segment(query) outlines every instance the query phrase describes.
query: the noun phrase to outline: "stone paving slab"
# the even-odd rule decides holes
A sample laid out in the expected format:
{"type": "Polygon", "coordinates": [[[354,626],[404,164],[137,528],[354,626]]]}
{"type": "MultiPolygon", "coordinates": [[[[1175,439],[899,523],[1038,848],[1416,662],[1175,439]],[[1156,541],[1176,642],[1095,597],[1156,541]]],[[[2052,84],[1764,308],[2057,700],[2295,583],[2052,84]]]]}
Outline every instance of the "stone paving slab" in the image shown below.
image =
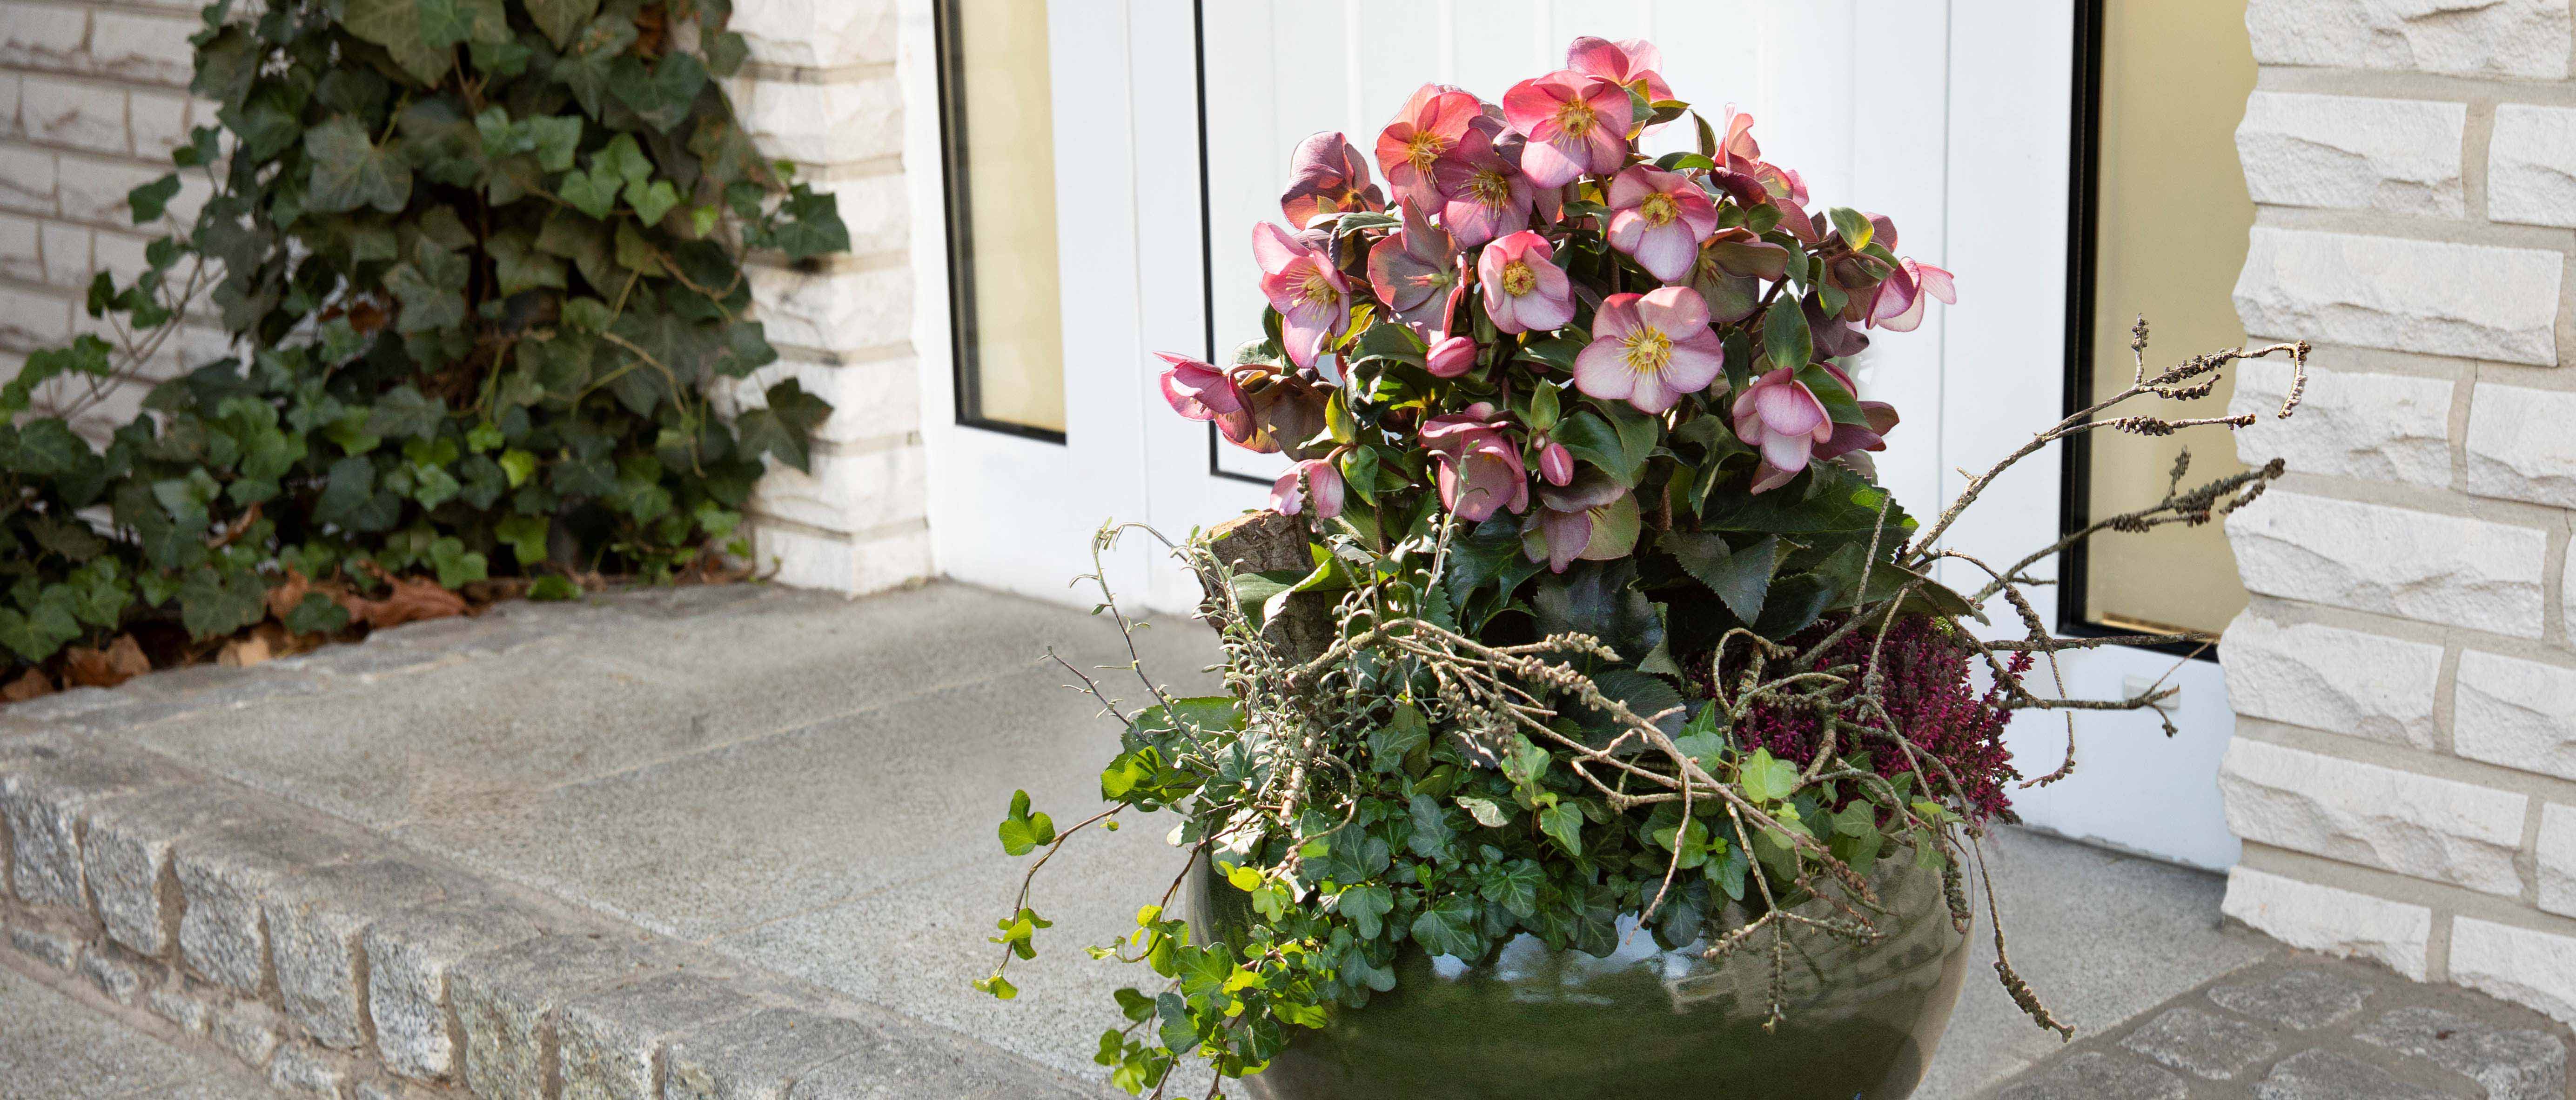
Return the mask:
{"type": "Polygon", "coordinates": [[[243,1070],[211,1057],[167,1044],[5,965],[0,965],[0,1100],[268,1100],[279,1095],[243,1070]]]}
{"type": "Polygon", "coordinates": [[[2415,983],[2376,966],[2285,949],[2153,1008],[2127,1024],[2081,1039],[2059,1055],[1987,1094],[1996,1100],[2569,1100],[2569,1054],[2576,1049],[2576,1033],[2537,1013],[2463,989],[2415,983]]]}

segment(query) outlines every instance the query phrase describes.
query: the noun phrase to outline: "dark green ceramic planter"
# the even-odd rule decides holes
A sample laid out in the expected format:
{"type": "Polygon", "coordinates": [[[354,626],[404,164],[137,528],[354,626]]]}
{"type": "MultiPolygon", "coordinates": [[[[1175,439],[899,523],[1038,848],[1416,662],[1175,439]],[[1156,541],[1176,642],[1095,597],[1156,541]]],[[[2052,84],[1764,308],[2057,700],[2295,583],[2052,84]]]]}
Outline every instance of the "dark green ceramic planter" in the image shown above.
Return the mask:
{"type": "MultiPolygon", "coordinates": [[[[1337,1009],[1326,1028],[1307,1031],[1242,1091],[1267,1100],[1625,1100],[1903,1100],[1921,1079],[1958,997],[1965,965],[1965,939],[1953,927],[1937,876],[1901,859],[1884,862],[1873,886],[1891,910],[1880,942],[1864,947],[1816,935],[1792,935],[1786,968],[1786,1017],[1772,1034],[1762,1031],[1772,960],[1766,932],[1723,964],[1705,962],[1696,946],[1665,952],[1646,933],[1632,934],[1610,958],[1553,949],[1524,934],[1483,965],[1413,953],[1399,960],[1397,988],[1358,1010],[1337,1009]]],[[[1249,918],[1245,894],[1220,887],[1201,868],[1192,885],[1193,918],[1234,924],[1249,918]]]]}

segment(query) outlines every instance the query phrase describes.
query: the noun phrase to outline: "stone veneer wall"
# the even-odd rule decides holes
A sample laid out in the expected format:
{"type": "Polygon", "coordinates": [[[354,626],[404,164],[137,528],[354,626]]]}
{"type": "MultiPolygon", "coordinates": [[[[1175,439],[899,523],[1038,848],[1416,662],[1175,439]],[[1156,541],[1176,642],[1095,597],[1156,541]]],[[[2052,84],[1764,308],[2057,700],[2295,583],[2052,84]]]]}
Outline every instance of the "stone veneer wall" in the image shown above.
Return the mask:
{"type": "MultiPolygon", "coordinates": [[[[2285,457],[2292,473],[2227,527],[2252,604],[2226,633],[2225,671],[2239,722],[2220,778],[2232,827],[2247,843],[2225,899],[2227,913],[2295,945],[2375,959],[2412,977],[2468,985],[2576,1022],[2576,653],[2569,636],[2571,509],[2576,509],[2576,374],[2559,366],[2570,335],[2568,269],[2576,247],[2576,95],[2569,0],[2503,0],[2472,7],[2366,0],[2251,0],[2247,17],[2261,74],[2237,137],[2249,189],[2260,209],[2234,302],[2256,339],[2308,338],[2317,348],[2304,411],[2241,436],[2246,461],[2285,457]]],[[[2289,376],[2282,366],[2250,364],[2238,387],[2240,410],[2277,403],[2289,376]]]]}
{"type": "MultiPolygon", "coordinates": [[[[903,178],[903,102],[895,74],[895,0],[740,0],[733,26],[750,42],[753,60],[729,88],[746,123],[770,154],[798,163],[800,176],[837,195],[852,236],[852,251],[800,272],[757,259],[751,268],[756,300],[783,361],[738,387],[753,397],[779,377],[793,375],[837,408],[820,433],[811,477],[783,467],[764,480],[752,505],[758,564],[786,583],[861,592],[890,587],[931,573],[925,477],[911,313],[910,220],[903,178]]],[[[93,271],[137,272],[155,228],[132,226],[124,194],[168,170],[168,155],[193,126],[214,125],[212,107],[186,94],[200,0],[0,0],[0,379],[13,375],[27,350],[58,345],[97,324],[78,308],[93,271]]],[[[224,334],[210,323],[196,323],[168,344],[147,373],[158,380],[226,354],[224,334]]],[[[83,427],[100,435],[137,412],[142,387],[130,387],[101,404],[83,427]]],[[[171,210],[192,219],[205,189],[193,179],[171,210]]]]}

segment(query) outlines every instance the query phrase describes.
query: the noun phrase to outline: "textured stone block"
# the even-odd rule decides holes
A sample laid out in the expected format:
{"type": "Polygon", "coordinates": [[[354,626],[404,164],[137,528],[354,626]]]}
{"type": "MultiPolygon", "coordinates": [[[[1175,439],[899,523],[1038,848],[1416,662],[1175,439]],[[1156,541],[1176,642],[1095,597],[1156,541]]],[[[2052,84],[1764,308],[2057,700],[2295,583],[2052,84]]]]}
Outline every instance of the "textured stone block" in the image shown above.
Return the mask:
{"type": "Polygon", "coordinates": [[[328,1097],[339,1097],[342,1085],[348,1076],[340,1066],[324,1055],[291,1046],[279,1050],[270,1065],[270,1084],[281,1091],[328,1097]]]}
{"type": "Polygon", "coordinates": [[[865,540],[781,524],[766,524],[755,520],[752,525],[755,540],[754,555],[761,568],[777,570],[774,578],[779,584],[840,591],[859,596],[895,587],[930,576],[933,564],[928,530],[922,528],[865,540]]]}
{"type": "Polygon", "coordinates": [[[0,215],[0,275],[32,282],[45,280],[44,259],[40,243],[41,235],[40,222],[29,218],[0,215]]]}
{"type": "Polygon", "coordinates": [[[2093,1050],[2072,1056],[2036,1080],[2014,1086],[2000,1093],[1997,1100],[2188,1100],[2189,1088],[2184,1080],[2156,1066],[2093,1050]]]}
{"type": "Polygon", "coordinates": [[[74,969],[82,951],[82,941],[76,936],[18,924],[7,929],[11,946],[18,952],[54,968],[68,971],[74,969]]]}
{"type": "Polygon", "coordinates": [[[171,986],[151,991],[146,998],[146,1004],[150,1011],[176,1025],[183,1031],[190,1034],[203,1034],[207,1032],[213,1015],[213,1005],[206,1000],[189,995],[180,988],[175,978],[171,986]]]}
{"type": "Polygon", "coordinates": [[[576,934],[546,935],[458,962],[449,973],[450,998],[464,1039],[464,1081],[483,1100],[548,1100],[549,1061],[554,1049],[553,1014],[565,1001],[653,976],[663,961],[641,946],[611,937],[576,934]]]}
{"type": "Polygon", "coordinates": [[[2566,1047],[2558,1037],[2536,1029],[2502,1028],[2436,1008],[2416,1006],[2392,1010],[2356,1033],[2358,1040],[2429,1060],[2479,1082],[2491,1100],[2564,1100],[2567,1095],[2566,1047]]]}
{"type": "Polygon", "coordinates": [[[905,520],[919,520],[927,515],[926,453],[922,445],[872,445],[860,453],[819,452],[811,456],[811,472],[773,463],[757,484],[749,507],[759,513],[831,531],[863,533],[905,520]]]}
{"type": "MultiPolygon", "coordinates": [[[[123,227],[133,225],[127,197],[132,190],[166,175],[167,169],[146,167],[122,160],[108,160],[76,153],[63,153],[57,183],[61,215],[72,220],[123,227]]],[[[183,173],[179,190],[167,204],[164,224],[190,225],[211,191],[203,176],[183,173]]]]}
{"type": "Polygon", "coordinates": [[[73,304],[69,297],[53,293],[31,292],[0,286],[0,348],[24,351],[59,345],[68,337],[73,304]]]}
{"type": "Polygon", "coordinates": [[[766,333],[771,340],[785,346],[832,351],[881,348],[909,342],[912,316],[912,276],[907,268],[807,273],[756,263],[745,268],[766,333]]]}
{"type": "Polygon", "coordinates": [[[698,1031],[672,1044],[666,1054],[665,1100],[783,1100],[797,1076],[830,1062],[884,1044],[882,1033],[862,1022],[776,1007],[698,1031]]]}
{"type": "Polygon", "coordinates": [[[2488,182],[2488,213],[2493,220],[2557,226],[2576,226],[2576,110],[2523,104],[2499,104],[2489,145],[2488,182]]]}
{"type": "Polygon", "coordinates": [[[757,1010],[758,1003],[722,983],[686,973],[672,973],[567,1002],[560,1011],[557,1024],[562,1100],[659,1100],[659,1057],[664,1043],[690,1029],[757,1010]]]}
{"type": "Polygon", "coordinates": [[[2525,637],[2539,637],[2542,630],[2542,571],[2548,536],[2536,528],[2282,491],[2267,493],[2260,507],[2241,509],[2226,520],[2226,531],[2247,589],[2256,593],[2525,637]]]}
{"type": "Polygon", "coordinates": [[[263,987],[267,969],[260,908],[262,898],[287,878],[351,859],[369,846],[361,839],[322,829],[317,822],[262,814],[184,838],[173,847],[171,862],[185,902],[178,932],[184,962],[198,974],[241,993],[258,993],[263,987]]]}
{"type": "Polygon", "coordinates": [[[46,69],[77,68],[85,59],[89,12],[84,8],[70,5],[19,3],[0,4],[0,64],[46,69]]]}
{"type": "Polygon", "coordinates": [[[2545,911],[2576,917],[2576,807],[2550,804],[2544,806],[2536,853],[2537,903],[2545,911]]]}
{"type": "Polygon", "coordinates": [[[103,74],[180,87],[187,85],[193,73],[194,49],[189,39],[202,24],[184,16],[151,14],[104,9],[94,14],[89,47],[93,66],[103,74]]]}
{"type": "Polygon", "coordinates": [[[252,1067],[264,1067],[279,1045],[277,1017],[268,1006],[254,1001],[239,1001],[226,1004],[214,1016],[212,1033],[217,1043],[252,1067]]]}
{"type": "Polygon", "coordinates": [[[2473,650],[2461,654],[2455,696],[2453,722],[2455,750],[2462,756],[2523,770],[2576,778],[2576,669],[2473,650]]]}
{"type": "Polygon", "coordinates": [[[834,196],[837,210],[850,234],[850,256],[903,256],[911,243],[911,214],[908,176],[891,171],[883,173],[816,182],[814,190],[834,196]]]}
{"type": "Polygon", "coordinates": [[[44,280],[58,286],[85,286],[92,268],[93,232],[86,227],[46,221],[42,226],[44,280]]]}
{"type": "Polygon", "coordinates": [[[2228,1080],[2249,1067],[2270,1059],[2279,1049],[2260,1027],[2189,1007],[2167,1009],[2123,1039],[2120,1045],[2166,1066],[2212,1080],[2228,1080]]]}
{"type": "Polygon", "coordinates": [[[368,995],[377,1046],[389,1070],[419,1080],[441,1080],[455,1071],[455,1048],[449,1013],[448,973],[461,959],[528,939],[542,932],[542,923],[532,914],[490,898],[458,897],[412,909],[378,920],[362,935],[369,966],[368,995]]]}
{"type": "Polygon", "coordinates": [[[2258,982],[2212,986],[2207,995],[2217,1005],[2239,1014],[2305,1032],[2339,1023],[2361,1010],[2373,991],[2369,986],[2313,969],[2291,969],[2258,982]]]}
{"type": "Polygon", "coordinates": [[[2328,1050],[2313,1049],[2294,1055],[2276,1064],[2254,1091],[2258,1100],[2447,1100],[2445,1094],[2435,1089],[2401,1080],[2382,1068],[2328,1050]]]}
{"type": "Polygon", "coordinates": [[[2231,828],[2244,839],[2507,896],[2519,895],[2522,883],[2514,865],[2527,804],[2524,795],[2341,759],[2258,741],[2239,739],[2232,742],[2222,764],[2220,783],[2231,828]]]}
{"type": "Polygon", "coordinates": [[[58,210],[56,154],[46,150],[14,146],[0,145],[0,209],[53,216],[58,210]]]}
{"type": "Polygon", "coordinates": [[[2235,285],[2234,300],[2248,333],[2296,337],[2316,341],[2539,365],[2556,364],[2555,322],[2563,257],[2555,251],[2458,244],[2258,226],[2251,230],[2246,264],[2235,285]]]}
{"type": "Polygon", "coordinates": [[[378,917],[439,899],[445,892],[436,874],[422,867],[397,860],[373,860],[318,870],[283,882],[262,901],[273,967],[286,1012],[318,1044],[341,1049],[354,1049],[363,1041],[363,973],[360,938],[365,928],[378,917]]]}
{"type": "Polygon", "coordinates": [[[227,783],[193,783],[98,802],[88,809],[82,856],[88,883],[107,935],[112,941],[147,957],[163,957],[175,942],[180,900],[166,879],[171,846],[189,833],[245,819],[255,812],[254,805],[227,783]]]}
{"type": "Polygon", "coordinates": [[[2265,64],[2396,70],[2475,76],[2559,79],[2569,75],[2569,0],[2498,0],[2469,4],[2351,0],[2252,0],[2245,16],[2255,58],[2265,64]]]}
{"type": "Polygon", "coordinates": [[[2258,204],[2366,209],[2457,218],[2464,212],[2460,163],[2466,107],[2460,103],[2256,91],[2250,96],[2235,138],[2251,196],[2258,204]]]}
{"type": "Polygon", "coordinates": [[[28,136],[45,142],[112,154],[126,154],[131,147],[126,125],[126,94],[123,89],[94,82],[31,74],[25,77],[21,89],[21,122],[28,136]]]}
{"type": "Polygon", "coordinates": [[[842,164],[901,156],[903,135],[902,92],[891,73],[843,82],[821,83],[736,79],[724,82],[745,129],[767,155],[810,163],[842,164]]]}
{"type": "Polygon", "coordinates": [[[2576,508],[2576,438],[2562,428],[2576,415],[2576,393],[2481,383],[2474,394],[2465,450],[2468,489],[2475,494],[2576,508]]]}
{"type": "Polygon", "coordinates": [[[107,750],[46,737],[0,748],[0,811],[9,826],[14,887],[19,899],[32,904],[87,910],[78,828],[80,809],[98,800],[174,784],[186,776],[149,755],[107,750]]]}
{"type": "Polygon", "coordinates": [[[2446,489],[2452,484],[2448,420],[2454,383],[2448,379],[2323,369],[2311,364],[2309,382],[2295,416],[2283,420],[2274,416],[2293,376],[2289,365],[2260,360],[2240,363],[2230,413],[2256,413],[2256,423],[2235,433],[2238,457],[2251,467],[2279,456],[2292,472],[2446,489]]]}
{"type": "Polygon", "coordinates": [[[722,389],[727,413],[764,407],[767,388],[784,380],[794,378],[805,392],[820,396],[833,405],[833,411],[814,431],[815,440],[838,444],[856,440],[917,432],[921,425],[917,362],[909,356],[895,359],[833,364],[802,358],[784,359],[722,389]]]}
{"type": "Polygon", "coordinates": [[[2327,954],[2375,960],[2412,979],[2424,980],[2432,917],[2428,908],[2293,879],[2240,865],[2230,871],[2223,913],[2293,946],[2327,954]]]}
{"type": "Polygon", "coordinates": [[[2238,713],[2424,749],[2435,746],[2435,695],[2443,652],[2442,647],[2314,624],[2283,625],[2257,617],[2249,610],[2230,624],[2224,636],[2227,694],[2238,713]]]}
{"type": "Polygon", "coordinates": [[[141,995],[144,984],[143,975],[131,964],[113,957],[92,946],[84,949],[79,964],[79,972],[107,997],[121,1004],[135,1005],[141,995]]]}
{"type": "Polygon", "coordinates": [[[2461,916],[2453,921],[2449,969],[2452,982],[2532,1007],[2564,1023],[2576,1024],[2576,938],[2461,916]]]}
{"type": "Polygon", "coordinates": [[[889,0],[763,0],[738,6],[729,27],[745,37],[754,60],[774,65],[825,68],[859,64],[891,64],[896,47],[895,5],[889,0]]]}
{"type": "MultiPolygon", "coordinates": [[[[128,93],[128,124],[134,156],[159,161],[189,142],[191,100],[183,94],[136,89],[128,93]]],[[[208,125],[212,121],[209,108],[208,125]]]]}

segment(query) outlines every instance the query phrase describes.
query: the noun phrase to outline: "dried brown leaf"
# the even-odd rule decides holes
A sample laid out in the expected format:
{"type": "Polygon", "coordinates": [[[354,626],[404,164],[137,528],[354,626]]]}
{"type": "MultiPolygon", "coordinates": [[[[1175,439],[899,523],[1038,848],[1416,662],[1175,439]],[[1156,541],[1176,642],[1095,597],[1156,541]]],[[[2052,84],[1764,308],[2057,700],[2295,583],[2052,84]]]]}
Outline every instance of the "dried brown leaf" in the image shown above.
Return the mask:
{"type": "Polygon", "coordinates": [[[41,669],[31,667],[21,676],[0,689],[0,702],[22,702],[53,693],[56,688],[41,669]]]}

